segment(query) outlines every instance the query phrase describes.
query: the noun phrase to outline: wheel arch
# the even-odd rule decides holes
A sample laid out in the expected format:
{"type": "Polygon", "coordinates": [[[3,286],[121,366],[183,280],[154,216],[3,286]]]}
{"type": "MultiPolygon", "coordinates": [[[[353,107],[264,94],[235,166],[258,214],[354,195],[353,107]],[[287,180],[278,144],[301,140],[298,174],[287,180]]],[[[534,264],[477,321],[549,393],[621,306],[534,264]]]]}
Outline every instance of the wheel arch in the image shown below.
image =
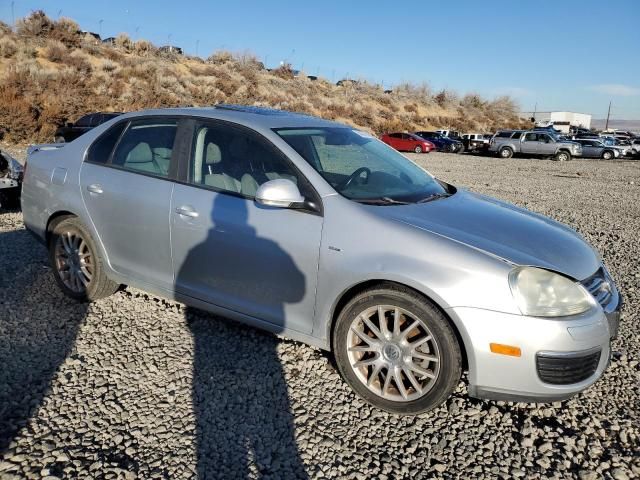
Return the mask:
{"type": "Polygon", "coordinates": [[[348,302],[360,293],[372,287],[399,286],[411,290],[427,300],[437,308],[447,320],[452,328],[459,344],[462,357],[462,364],[463,370],[468,370],[468,362],[467,347],[459,329],[455,322],[441,305],[424,292],[404,283],[385,279],[370,279],[353,285],[344,291],[333,304],[331,311],[331,316],[327,328],[328,343],[330,351],[333,351],[333,333],[337,322],[336,321],[339,315],[348,302]]]}
{"type": "Polygon", "coordinates": [[[56,225],[62,221],[67,218],[77,217],[79,216],[72,212],[65,210],[61,210],[55,212],[49,216],[46,226],[45,231],[45,242],[48,246],[52,232],[56,225]]]}

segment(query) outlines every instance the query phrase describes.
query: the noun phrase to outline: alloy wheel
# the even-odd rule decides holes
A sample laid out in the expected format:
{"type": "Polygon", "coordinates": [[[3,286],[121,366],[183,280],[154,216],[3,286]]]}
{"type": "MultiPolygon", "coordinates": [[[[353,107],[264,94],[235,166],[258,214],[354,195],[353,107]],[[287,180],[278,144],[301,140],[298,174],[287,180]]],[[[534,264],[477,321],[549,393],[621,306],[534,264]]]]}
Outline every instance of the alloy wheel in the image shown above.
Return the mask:
{"type": "Polygon", "coordinates": [[[55,265],[58,275],[65,286],[74,292],[79,293],[84,293],[92,280],[95,270],[93,256],[87,243],[77,232],[67,231],[59,235],[57,238],[55,249],[55,265]]]}
{"type": "Polygon", "coordinates": [[[347,348],[349,363],[357,377],[370,391],[387,400],[403,402],[419,399],[428,393],[434,385],[440,371],[441,359],[440,350],[434,337],[425,322],[403,308],[387,305],[378,305],[365,310],[352,321],[347,337],[347,348]]]}

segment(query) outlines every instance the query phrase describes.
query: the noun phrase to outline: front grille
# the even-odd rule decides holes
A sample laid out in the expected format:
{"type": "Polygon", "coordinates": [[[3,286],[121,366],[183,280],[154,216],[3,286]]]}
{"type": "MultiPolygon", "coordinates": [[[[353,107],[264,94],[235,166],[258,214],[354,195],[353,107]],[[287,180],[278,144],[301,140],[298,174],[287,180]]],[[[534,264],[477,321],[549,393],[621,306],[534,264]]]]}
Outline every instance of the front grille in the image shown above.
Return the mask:
{"type": "Polygon", "coordinates": [[[600,362],[601,350],[582,353],[555,355],[552,353],[540,353],[536,355],[536,364],[539,377],[543,382],[558,385],[564,385],[578,383],[587,379],[594,374],[600,362]]]}
{"type": "Polygon", "coordinates": [[[607,306],[612,296],[612,284],[610,280],[602,267],[595,272],[596,273],[582,282],[583,285],[603,308],[607,306]]]}

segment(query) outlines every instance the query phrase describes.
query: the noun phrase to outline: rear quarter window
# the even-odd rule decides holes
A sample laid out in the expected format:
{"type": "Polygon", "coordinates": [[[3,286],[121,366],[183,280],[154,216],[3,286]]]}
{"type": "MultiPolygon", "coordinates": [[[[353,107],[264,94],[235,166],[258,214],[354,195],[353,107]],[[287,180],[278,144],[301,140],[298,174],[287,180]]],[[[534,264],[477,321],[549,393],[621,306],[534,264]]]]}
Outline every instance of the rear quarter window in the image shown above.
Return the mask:
{"type": "Polygon", "coordinates": [[[97,139],[89,148],[86,161],[93,163],[104,164],[108,161],[112,151],[126,125],[127,122],[121,122],[111,128],[97,139]]]}

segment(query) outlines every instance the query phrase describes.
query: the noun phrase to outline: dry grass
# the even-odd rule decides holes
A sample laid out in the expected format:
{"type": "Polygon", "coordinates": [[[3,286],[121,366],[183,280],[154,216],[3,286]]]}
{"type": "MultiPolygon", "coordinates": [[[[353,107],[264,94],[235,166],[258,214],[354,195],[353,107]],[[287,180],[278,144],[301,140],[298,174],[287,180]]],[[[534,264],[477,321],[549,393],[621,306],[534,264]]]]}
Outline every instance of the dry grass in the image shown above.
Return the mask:
{"type": "Polygon", "coordinates": [[[51,20],[41,12],[35,12],[18,22],[16,33],[0,21],[0,134],[10,141],[49,141],[57,124],[72,120],[87,112],[104,110],[127,111],[156,107],[212,105],[221,102],[270,106],[319,116],[344,122],[377,134],[393,130],[412,130],[446,127],[462,130],[487,131],[521,124],[515,103],[508,97],[488,101],[475,94],[460,98],[453,92],[443,90],[434,94],[427,85],[400,84],[391,94],[385,94],[381,87],[364,82],[350,82],[343,86],[336,86],[323,79],[311,81],[303,72],[296,77],[288,64],[268,73],[258,58],[248,53],[236,54],[219,50],[206,60],[161,52],[152,44],[143,40],[134,42],[123,33],[117,37],[115,46],[104,45],[78,33],[78,26],[69,19],[51,20]]]}

